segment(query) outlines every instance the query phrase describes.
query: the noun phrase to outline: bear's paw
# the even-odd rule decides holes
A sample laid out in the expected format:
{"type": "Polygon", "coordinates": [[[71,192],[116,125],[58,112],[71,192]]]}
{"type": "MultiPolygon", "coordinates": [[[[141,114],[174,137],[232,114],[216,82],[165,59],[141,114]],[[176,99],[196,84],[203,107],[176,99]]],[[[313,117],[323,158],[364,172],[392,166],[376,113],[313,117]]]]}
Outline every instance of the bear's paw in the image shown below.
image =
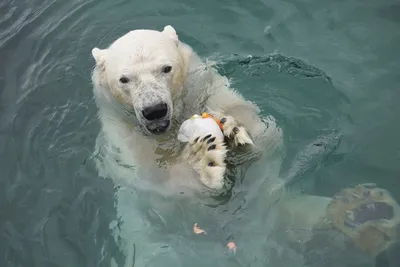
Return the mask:
{"type": "Polygon", "coordinates": [[[211,134],[203,136],[198,136],[189,141],[185,148],[186,152],[184,155],[187,162],[198,172],[201,182],[210,189],[217,190],[222,190],[224,183],[224,177],[226,169],[225,159],[227,150],[223,140],[211,134]]]}
{"type": "Polygon", "coordinates": [[[232,139],[235,145],[235,146],[249,144],[254,145],[254,144],[247,131],[243,126],[238,125],[238,124],[233,117],[229,116],[224,116],[226,117],[221,118],[220,122],[222,125],[224,135],[229,139],[232,139]]]}

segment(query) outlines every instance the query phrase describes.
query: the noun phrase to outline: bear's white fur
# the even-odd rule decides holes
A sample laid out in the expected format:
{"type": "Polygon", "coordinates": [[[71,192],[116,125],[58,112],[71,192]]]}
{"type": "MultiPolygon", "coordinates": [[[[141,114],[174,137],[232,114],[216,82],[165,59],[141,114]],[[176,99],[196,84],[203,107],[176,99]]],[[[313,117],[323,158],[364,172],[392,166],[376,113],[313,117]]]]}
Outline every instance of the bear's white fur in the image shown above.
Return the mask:
{"type": "MultiPolygon", "coordinates": [[[[222,190],[224,183],[225,163],[227,150],[225,144],[210,136],[194,137],[185,147],[177,139],[177,131],[182,122],[194,114],[209,113],[223,122],[224,134],[234,147],[247,144],[255,151],[265,149],[260,147],[268,134],[270,144],[280,143],[281,131],[276,126],[273,119],[267,118],[266,124],[258,116],[259,109],[252,103],[243,99],[238,93],[229,88],[229,81],[220,75],[208,64],[203,62],[189,46],[179,41],[177,34],[171,26],[166,26],[163,31],[147,30],[134,30],[122,36],[105,49],[93,48],[92,54],[96,64],[92,77],[96,102],[99,108],[99,115],[105,139],[119,150],[118,157],[124,164],[133,165],[143,170],[147,167],[153,170],[154,165],[162,167],[159,173],[148,179],[141,178],[151,189],[161,184],[165,194],[167,187],[176,193],[184,187],[197,190],[202,189],[198,182],[210,190],[222,190]],[[147,120],[143,115],[144,109],[165,102],[168,109],[165,117],[155,122],[147,120]],[[162,128],[169,123],[170,125],[164,134],[152,134],[151,129],[162,128]],[[260,140],[255,148],[252,139],[260,140]],[[171,68],[166,73],[166,67],[171,68]]],[[[131,177],[133,183],[137,184],[138,178],[131,177]]]]}

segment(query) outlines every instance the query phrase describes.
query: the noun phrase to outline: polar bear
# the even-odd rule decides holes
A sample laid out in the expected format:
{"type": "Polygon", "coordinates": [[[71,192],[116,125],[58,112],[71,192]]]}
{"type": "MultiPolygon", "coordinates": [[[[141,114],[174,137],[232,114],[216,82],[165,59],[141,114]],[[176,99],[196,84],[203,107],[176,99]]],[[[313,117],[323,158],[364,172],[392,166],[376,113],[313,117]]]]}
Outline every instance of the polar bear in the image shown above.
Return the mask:
{"type": "Polygon", "coordinates": [[[225,77],[221,77],[213,68],[203,63],[189,46],[179,41],[176,31],[170,26],[166,26],[162,32],[150,30],[134,30],[121,37],[106,49],[93,48],[92,53],[96,63],[92,78],[96,102],[99,108],[99,116],[105,136],[129,158],[125,163],[129,165],[135,165],[142,169],[150,164],[162,165],[167,173],[162,182],[165,191],[165,186],[173,189],[182,186],[199,190],[199,184],[209,191],[220,191],[223,187],[226,168],[225,162],[227,150],[225,143],[211,135],[195,136],[185,146],[177,140],[177,130],[184,120],[196,113],[207,112],[221,122],[227,143],[232,147],[247,145],[254,145],[252,139],[261,140],[260,136],[269,134],[270,144],[277,143],[281,138],[281,131],[272,119],[264,122],[257,116],[258,108],[252,103],[243,99],[239,94],[229,88],[229,82],[225,77]],[[185,177],[184,180],[176,177],[185,177]],[[194,177],[190,180],[186,177],[194,177]]]}
{"type": "MultiPolygon", "coordinates": [[[[114,155],[118,164],[135,168],[139,174],[133,178],[129,172],[127,182],[153,189],[163,194],[176,194],[188,189],[186,192],[199,192],[205,189],[208,193],[221,191],[225,185],[226,161],[238,159],[230,158],[227,152],[241,149],[246,156],[240,158],[245,159],[278,149],[282,143],[282,132],[272,117],[260,118],[258,107],[253,103],[245,100],[242,96],[231,88],[228,79],[219,75],[211,65],[201,60],[191,47],[180,41],[176,32],[172,26],[167,26],[161,31],[140,29],[129,32],[115,41],[106,49],[92,48],[92,55],[96,63],[92,76],[94,96],[98,107],[103,137],[107,141],[109,154],[114,155]],[[195,114],[200,114],[205,111],[219,120],[223,126],[225,141],[221,142],[210,135],[196,136],[185,145],[177,141],[177,131],[182,122],[195,114]]],[[[295,244],[300,240],[312,249],[316,246],[313,242],[318,234],[313,234],[314,230],[330,228],[340,232],[350,239],[355,246],[375,257],[399,239],[400,208],[391,195],[385,190],[363,186],[343,190],[333,198],[302,195],[287,198],[279,204],[277,224],[281,227],[311,229],[307,235],[288,234],[287,238],[295,244]]],[[[278,179],[272,186],[274,193],[283,191],[284,183],[278,179]]]]}

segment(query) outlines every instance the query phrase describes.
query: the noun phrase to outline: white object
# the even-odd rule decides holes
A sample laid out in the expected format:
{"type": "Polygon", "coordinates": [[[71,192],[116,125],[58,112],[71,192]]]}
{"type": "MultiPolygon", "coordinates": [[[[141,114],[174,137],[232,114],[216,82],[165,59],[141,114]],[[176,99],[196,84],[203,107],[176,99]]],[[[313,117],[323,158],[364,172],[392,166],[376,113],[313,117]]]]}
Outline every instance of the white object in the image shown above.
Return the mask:
{"type": "Polygon", "coordinates": [[[178,140],[182,142],[187,142],[193,138],[199,137],[203,137],[209,134],[211,134],[217,138],[224,139],[224,136],[218,124],[211,118],[204,118],[196,114],[189,119],[183,122],[179,130],[178,136],[178,140]]]}

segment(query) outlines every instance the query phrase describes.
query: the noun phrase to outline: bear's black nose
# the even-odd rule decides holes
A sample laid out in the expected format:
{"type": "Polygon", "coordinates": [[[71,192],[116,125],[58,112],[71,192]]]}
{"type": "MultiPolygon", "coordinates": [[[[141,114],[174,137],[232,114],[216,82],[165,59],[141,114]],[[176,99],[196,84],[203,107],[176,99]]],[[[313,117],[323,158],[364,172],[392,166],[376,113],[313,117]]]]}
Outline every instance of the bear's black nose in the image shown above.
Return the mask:
{"type": "Polygon", "coordinates": [[[142,115],[143,113],[144,118],[150,121],[162,118],[166,116],[168,111],[168,107],[166,103],[162,102],[153,106],[147,107],[142,110],[142,115]]]}

